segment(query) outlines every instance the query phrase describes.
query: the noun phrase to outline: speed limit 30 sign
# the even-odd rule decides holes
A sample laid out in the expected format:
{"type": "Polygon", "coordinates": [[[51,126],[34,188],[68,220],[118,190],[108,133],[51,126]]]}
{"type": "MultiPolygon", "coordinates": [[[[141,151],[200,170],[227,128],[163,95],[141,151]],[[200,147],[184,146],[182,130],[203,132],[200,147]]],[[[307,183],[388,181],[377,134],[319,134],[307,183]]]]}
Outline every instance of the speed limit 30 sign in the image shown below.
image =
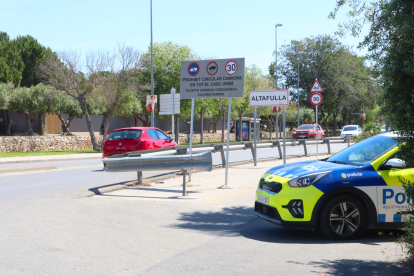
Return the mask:
{"type": "Polygon", "coordinates": [[[319,93],[313,93],[310,98],[310,100],[311,104],[316,106],[321,104],[323,99],[321,94],[319,93]]]}

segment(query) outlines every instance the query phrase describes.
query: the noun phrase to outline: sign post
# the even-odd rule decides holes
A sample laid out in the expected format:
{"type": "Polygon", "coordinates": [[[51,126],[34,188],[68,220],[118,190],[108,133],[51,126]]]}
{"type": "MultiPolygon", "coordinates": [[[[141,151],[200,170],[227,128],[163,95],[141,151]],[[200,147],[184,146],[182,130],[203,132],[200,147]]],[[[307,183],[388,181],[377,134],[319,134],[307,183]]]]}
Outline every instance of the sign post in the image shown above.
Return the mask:
{"type": "MultiPolygon", "coordinates": [[[[190,155],[192,152],[192,144],[194,108],[194,99],[199,98],[229,98],[229,104],[227,128],[226,166],[225,179],[225,183],[224,188],[228,186],[228,162],[229,148],[230,130],[231,106],[233,97],[243,97],[244,91],[244,80],[245,58],[236,58],[234,59],[219,59],[211,60],[181,61],[180,95],[182,99],[192,99],[191,123],[190,134],[190,155]]],[[[190,173],[190,182],[191,180],[191,171],[190,173]]]]}
{"type": "Polygon", "coordinates": [[[179,114],[180,112],[180,94],[175,94],[176,90],[176,89],[172,88],[171,90],[171,94],[161,94],[160,97],[160,110],[159,114],[162,115],[172,115],[172,137],[174,138],[175,131],[174,120],[174,114],[179,114]]]}
{"type": "MultiPolygon", "coordinates": [[[[255,107],[255,112],[257,106],[283,106],[283,144],[284,142],[283,149],[284,147],[283,158],[284,164],[286,164],[286,149],[285,144],[286,140],[285,133],[285,106],[289,105],[289,90],[274,90],[272,91],[249,91],[249,106],[255,107]]],[[[256,136],[255,134],[254,146],[254,150],[256,153],[256,136]]],[[[255,114],[255,121],[256,119],[256,112],[255,114]]]]}
{"type": "MultiPolygon", "coordinates": [[[[194,98],[192,98],[191,107],[191,117],[190,134],[190,144],[189,151],[190,157],[192,154],[192,148],[193,134],[194,116],[194,98]]],[[[191,182],[191,175],[192,171],[190,168],[189,175],[189,182],[191,182]]]]}
{"type": "Polygon", "coordinates": [[[278,141],[278,114],[281,110],[280,111],[280,106],[274,106],[273,108],[273,112],[277,113],[275,115],[275,123],[276,137],[275,137],[276,139],[274,140],[278,141]]]}
{"type": "Polygon", "coordinates": [[[313,93],[310,98],[311,104],[315,106],[316,118],[316,145],[317,159],[318,157],[318,139],[319,131],[318,126],[319,128],[318,121],[318,105],[320,105],[321,104],[323,99],[321,94],[319,93],[313,93]]]}

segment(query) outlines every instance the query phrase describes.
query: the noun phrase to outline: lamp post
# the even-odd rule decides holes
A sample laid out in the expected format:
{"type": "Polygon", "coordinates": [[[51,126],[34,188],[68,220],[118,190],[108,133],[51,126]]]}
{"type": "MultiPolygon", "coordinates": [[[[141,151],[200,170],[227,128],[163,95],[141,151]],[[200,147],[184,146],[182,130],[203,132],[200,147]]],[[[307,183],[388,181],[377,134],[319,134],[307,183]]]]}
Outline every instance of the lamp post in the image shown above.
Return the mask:
{"type": "MultiPolygon", "coordinates": [[[[150,9],[151,33],[151,96],[155,95],[154,94],[154,84],[153,67],[153,35],[152,18],[152,0],[150,0],[150,9]]],[[[151,127],[154,127],[154,111],[151,111],[151,127]]]]}
{"type": "MultiPolygon", "coordinates": [[[[284,26],[280,23],[275,25],[275,87],[276,91],[278,89],[277,84],[277,27],[279,27],[284,26]]],[[[276,107],[275,124],[276,135],[275,136],[276,139],[274,140],[278,141],[278,115],[277,108],[279,107],[276,107]]]]}
{"type": "Polygon", "coordinates": [[[298,106],[298,129],[300,125],[300,114],[299,105],[300,99],[299,82],[300,78],[299,71],[299,55],[303,53],[302,51],[301,51],[297,53],[298,69],[298,73],[297,88],[297,92],[298,96],[297,94],[298,100],[297,104],[298,106]]]}

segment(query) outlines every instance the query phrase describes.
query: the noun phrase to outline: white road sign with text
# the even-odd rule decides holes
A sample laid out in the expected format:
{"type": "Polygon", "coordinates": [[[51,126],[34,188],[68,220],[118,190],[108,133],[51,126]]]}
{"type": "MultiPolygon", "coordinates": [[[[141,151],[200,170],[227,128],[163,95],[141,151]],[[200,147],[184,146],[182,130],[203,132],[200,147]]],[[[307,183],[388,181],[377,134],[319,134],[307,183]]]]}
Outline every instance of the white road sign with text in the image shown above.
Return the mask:
{"type": "Polygon", "coordinates": [[[193,61],[181,61],[181,68],[180,89],[181,99],[210,98],[228,98],[243,97],[244,91],[244,82],[245,58],[236,58],[234,59],[199,60],[193,61]]]}
{"type": "Polygon", "coordinates": [[[287,90],[275,90],[271,91],[250,91],[249,94],[249,106],[285,106],[289,105],[289,91],[287,90]]]}

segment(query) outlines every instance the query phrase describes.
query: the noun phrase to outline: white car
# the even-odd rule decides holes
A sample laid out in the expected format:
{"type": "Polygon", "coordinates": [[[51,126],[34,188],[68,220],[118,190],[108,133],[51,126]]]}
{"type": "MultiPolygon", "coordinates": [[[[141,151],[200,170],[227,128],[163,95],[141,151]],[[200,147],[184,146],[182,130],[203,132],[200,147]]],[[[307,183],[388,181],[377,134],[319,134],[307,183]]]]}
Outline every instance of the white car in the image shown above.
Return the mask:
{"type": "Polygon", "coordinates": [[[386,126],[385,125],[381,127],[381,133],[385,132],[386,130],[386,126]]]}
{"type": "Polygon", "coordinates": [[[341,138],[350,138],[356,136],[358,136],[362,132],[360,127],[357,125],[346,125],[342,130],[341,134],[341,138]]]}

